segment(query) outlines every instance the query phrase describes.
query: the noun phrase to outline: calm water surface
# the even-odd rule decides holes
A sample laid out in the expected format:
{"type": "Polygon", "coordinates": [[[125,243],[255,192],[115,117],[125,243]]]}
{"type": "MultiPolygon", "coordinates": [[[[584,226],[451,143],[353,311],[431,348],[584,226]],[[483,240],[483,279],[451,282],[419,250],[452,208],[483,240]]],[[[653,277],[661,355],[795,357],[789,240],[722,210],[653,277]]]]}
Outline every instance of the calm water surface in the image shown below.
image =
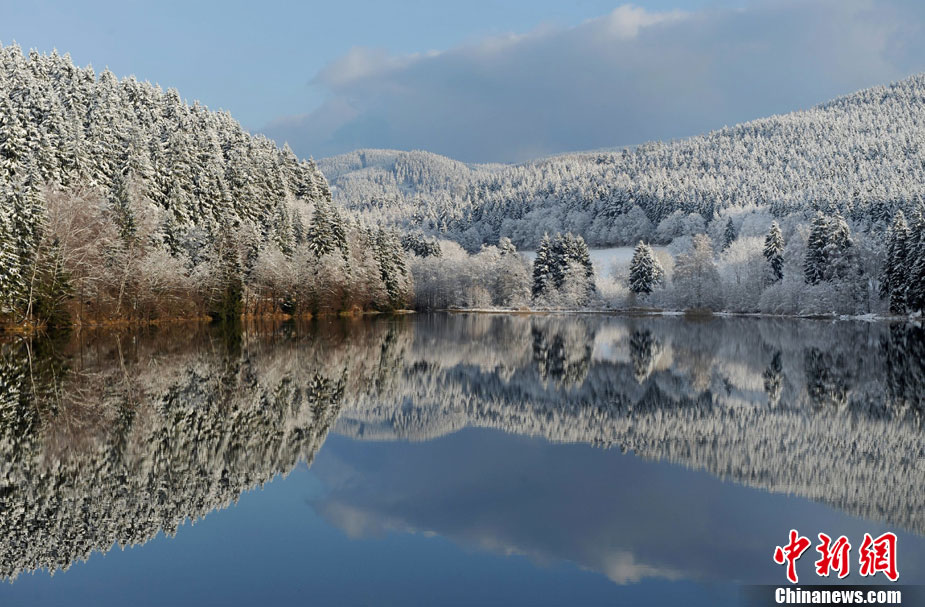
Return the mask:
{"type": "MultiPolygon", "coordinates": [[[[925,585],[925,331],[908,325],[752,319],[623,318],[598,316],[421,315],[253,328],[230,336],[202,326],[137,333],[84,334],[63,341],[4,344],[0,365],[0,605],[620,605],[737,605],[743,584],[785,584],[784,570],[770,558],[792,527],[815,540],[817,532],[846,536],[853,542],[851,583],[858,583],[856,552],[864,533],[898,533],[900,582],[925,585]]],[[[815,583],[812,548],[797,564],[802,583],[815,583]]]]}

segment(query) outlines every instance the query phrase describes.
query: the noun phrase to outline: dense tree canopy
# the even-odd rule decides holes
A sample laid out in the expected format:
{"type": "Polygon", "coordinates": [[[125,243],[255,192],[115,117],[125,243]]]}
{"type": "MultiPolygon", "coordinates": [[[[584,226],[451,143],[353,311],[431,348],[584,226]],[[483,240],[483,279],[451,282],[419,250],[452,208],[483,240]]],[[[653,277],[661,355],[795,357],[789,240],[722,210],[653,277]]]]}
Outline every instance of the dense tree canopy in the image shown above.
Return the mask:
{"type": "Polygon", "coordinates": [[[840,212],[847,220],[886,230],[896,210],[903,209],[907,215],[925,198],[925,180],[916,178],[925,160],[925,124],[919,119],[925,107],[925,74],[896,83],[864,90],[805,111],[767,118],[723,129],[705,135],[668,143],[653,143],[615,152],[571,153],[513,166],[469,165],[424,152],[364,150],[320,161],[320,165],[334,185],[335,198],[364,216],[441,233],[473,251],[506,235],[521,247],[536,248],[545,233],[570,231],[582,235],[591,246],[631,245],[641,239],[650,240],[653,228],[677,211],[685,216],[695,214],[708,222],[732,209],[762,208],[781,218],[789,213],[840,212]]]}
{"type": "Polygon", "coordinates": [[[247,313],[328,309],[401,307],[410,300],[410,283],[391,274],[407,275],[406,260],[389,234],[376,227],[371,237],[333,204],[326,180],[312,161],[299,160],[288,147],[279,148],[267,138],[249,134],[228,114],[185,103],[175,89],[166,91],[134,78],[117,79],[111,72],[75,67],[67,55],[23,54],[17,46],[0,48],[0,321],[42,324],[55,318],[79,322],[209,314],[220,319],[247,313]]]}

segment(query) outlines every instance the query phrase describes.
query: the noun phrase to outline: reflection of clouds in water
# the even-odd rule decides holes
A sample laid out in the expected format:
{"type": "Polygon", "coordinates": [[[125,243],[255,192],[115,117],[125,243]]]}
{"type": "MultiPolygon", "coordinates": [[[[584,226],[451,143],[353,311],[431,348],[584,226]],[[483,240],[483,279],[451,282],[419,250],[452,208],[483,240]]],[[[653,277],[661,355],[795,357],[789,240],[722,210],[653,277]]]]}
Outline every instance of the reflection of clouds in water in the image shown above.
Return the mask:
{"type": "MultiPolygon", "coordinates": [[[[551,566],[564,561],[605,575],[620,584],[652,578],[769,583],[779,581],[780,573],[770,560],[770,552],[793,525],[805,533],[832,531],[859,540],[865,531],[885,528],[877,524],[858,520],[809,501],[752,490],[671,465],[646,461],[614,451],[575,445],[555,445],[496,432],[470,430],[428,443],[357,443],[335,438],[321,453],[314,470],[325,485],[337,486],[311,505],[321,516],[353,537],[380,537],[388,532],[437,534],[463,546],[504,555],[524,555],[537,564],[551,566]],[[339,484],[336,471],[348,465],[358,476],[348,484],[339,484]]],[[[909,534],[901,534],[906,580],[911,584],[925,569],[925,541],[909,534]]]]}
{"type": "MultiPolygon", "coordinates": [[[[423,535],[428,538],[441,535],[440,530],[418,529],[397,517],[388,517],[374,512],[366,511],[357,506],[336,501],[324,500],[314,505],[317,511],[327,521],[341,530],[351,539],[383,538],[389,532],[423,535]]],[[[631,552],[601,553],[597,562],[578,562],[579,566],[592,571],[598,571],[617,584],[627,584],[653,578],[672,580],[685,579],[685,574],[679,571],[664,569],[638,562],[631,552]]],[[[470,536],[452,538],[486,551],[507,556],[524,556],[541,566],[554,566],[558,560],[557,555],[541,552],[530,552],[505,543],[502,538],[492,535],[470,536]]]]}
{"type": "Polygon", "coordinates": [[[662,570],[636,562],[632,554],[624,552],[609,556],[604,562],[601,572],[614,582],[618,584],[636,583],[646,578],[660,578],[670,580],[683,579],[683,573],[667,570],[662,570]]]}

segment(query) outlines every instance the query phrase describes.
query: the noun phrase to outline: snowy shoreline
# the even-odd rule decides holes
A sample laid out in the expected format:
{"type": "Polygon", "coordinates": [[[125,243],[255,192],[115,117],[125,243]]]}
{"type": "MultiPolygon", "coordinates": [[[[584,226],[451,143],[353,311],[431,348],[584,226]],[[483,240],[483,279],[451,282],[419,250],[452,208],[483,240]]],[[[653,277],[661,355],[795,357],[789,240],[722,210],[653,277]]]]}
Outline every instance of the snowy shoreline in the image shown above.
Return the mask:
{"type": "Polygon", "coordinates": [[[450,308],[432,311],[450,313],[503,314],[518,315],[550,315],[557,314],[631,316],[646,317],[687,317],[692,319],[717,318],[758,318],[833,321],[880,322],[918,322],[921,317],[915,316],[888,316],[870,313],[861,315],[827,314],[808,314],[802,315],[753,312],[715,311],[703,310],[670,310],[635,308],[612,309],[608,308],[562,309],[463,308],[450,308]]]}

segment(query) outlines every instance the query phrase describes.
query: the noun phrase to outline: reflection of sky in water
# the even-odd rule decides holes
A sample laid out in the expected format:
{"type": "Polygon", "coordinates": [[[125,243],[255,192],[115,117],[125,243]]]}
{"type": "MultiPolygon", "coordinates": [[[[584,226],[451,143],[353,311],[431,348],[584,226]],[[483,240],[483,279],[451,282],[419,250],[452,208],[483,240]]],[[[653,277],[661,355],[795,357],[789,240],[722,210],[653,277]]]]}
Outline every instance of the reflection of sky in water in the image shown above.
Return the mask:
{"type": "MultiPolygon", "coordinates": [[[[364,442],[331,435],[309,471],[304,466],[260,489],[243,494],[238,505],[214,513],[167,540],[163,535],[143,546],[96,555],[64,572],[26,574],[0,588],[2,605],[68,604],[72,605],[407,604],[663,604],[677,601],[693,605],[738,604],[737,583],[783,583],[783,569],[771,563],[771,552],[793,526],[813,538],[818,531],[847,535],[856,546],[865,531],[878,533],[888,527],[854,518],[821,504],[717,480],[709,474],[585,445],[559,445],[489,430],[467,430],[429,442],[364,442]]],[[[923,583],[925,543],[921,537],[899,533],[901,583],[923,583]]],[[[798,564],[802,583],[813,583],[812,554],[807,552],[798,564]]],[[[850,582],[858,583],[855,547],[850,582]]]]}

